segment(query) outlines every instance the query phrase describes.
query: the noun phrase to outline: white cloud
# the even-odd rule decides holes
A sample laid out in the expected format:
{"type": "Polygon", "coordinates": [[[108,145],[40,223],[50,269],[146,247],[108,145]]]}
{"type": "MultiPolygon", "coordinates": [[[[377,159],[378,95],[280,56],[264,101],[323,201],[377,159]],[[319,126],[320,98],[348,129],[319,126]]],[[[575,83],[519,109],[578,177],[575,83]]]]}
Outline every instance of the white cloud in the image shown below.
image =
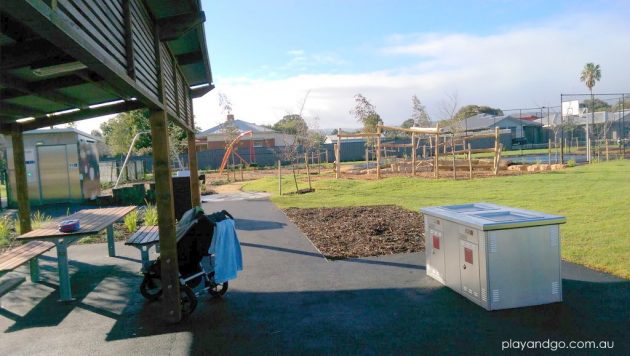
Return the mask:
{"type": "MultiPolygon", "coordinates": [[[[439,103],[450,93],[457,89],[461,105],[482,104],[505,108],[559,105],[560,93],[588,91],[579,80],[579,72],[586,62],[594,62],[602,66],[602,81],[595,86],[596,92],[620,92],[629,90],[630,68],[627,64],[630,53],[627,36],[630,31],[630,22],[613,14],[601,14],[590,16],[568,16],[485,36],[458,33],[442,34],[398,34],[388,37],[374,60],[403,60],[407,65],[361,73],[333,74],[301,74],[282,79],[260,79],[245,77],[224,78],[216,75],[215,82],[217,89],[194,102],[197,124],[206,129],[225,120],[218,106],[217,91],[225,92],[231,100],[237,118],[263,124],[273,123],[289,112],[296,112],[307,91],[311,91],[305,110],[307,116],[320,116],[319,127],[327,128],[359,126],[349,114],[355,93],[361,93],[371,100],[387,124],[399,124],[409,116],[411,95],[417,94],[434,118],[439,118],[439,103]]],[[[288,52],[290,59],[311,63],[318,59],[304,51],[296,49],[288,52]]],[[[319,62],[340,60],[333,54],[320,54],[319,62]]],[[[281,72],[283,68],[269,68],[281,72]]]]}

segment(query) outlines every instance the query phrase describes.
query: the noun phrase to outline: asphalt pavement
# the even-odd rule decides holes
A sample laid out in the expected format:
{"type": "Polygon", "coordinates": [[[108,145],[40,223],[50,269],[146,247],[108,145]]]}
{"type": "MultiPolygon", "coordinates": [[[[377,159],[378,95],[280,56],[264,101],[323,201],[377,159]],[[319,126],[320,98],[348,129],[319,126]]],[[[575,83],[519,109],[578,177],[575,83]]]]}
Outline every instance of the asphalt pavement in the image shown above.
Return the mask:
{"type": "MultiPolygon", "coordinates": [[[[225,209],[234,214],[243,250],[244,270],[231,284],[226,295],[219,299],[201,296],[197,310],[179,325],[164,322],[160,302],[146,302],[137,291],[141,280],[139,254],[136,249],[117,244],[117,258],[109,258],[105,244],[76,245],[69,248],[74,303],[58,303],[55,251],[51,251],[42,260],[42,283],[25,283],[2,299],[4,309],[0,309],[0,355],[45,355],[216,354],[391,354],[395,353],[414,354],[483,354],[500,352],[507,341],[525,341],[614,341],[613,353],[628,354],[630,282],[569,263],[563,263],[563,281],[564,303],[489,312],[426,276],[424,253],[416,253],[328,262],[282,212],[265,198],[249,196],[241,200],[218,200],[203,204],[207,212],[225,209]]],[[[584,349],[563,351],[593,353],[584,349]]],[[[16,272],[28,275],[28,270],[24,268],[16,272]]]]}

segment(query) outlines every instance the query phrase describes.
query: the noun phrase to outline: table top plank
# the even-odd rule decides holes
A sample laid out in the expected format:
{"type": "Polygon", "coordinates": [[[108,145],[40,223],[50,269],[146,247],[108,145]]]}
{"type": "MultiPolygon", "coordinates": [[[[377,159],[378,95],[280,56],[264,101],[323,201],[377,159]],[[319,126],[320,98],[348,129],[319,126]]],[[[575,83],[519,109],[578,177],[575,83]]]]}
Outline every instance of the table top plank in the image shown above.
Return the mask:
{"type": "Polygon", "coordinates": [[[136,206],[126,206],[124,207],[119,207],[81,210],[69,216],[63,217],[53,222],[46,224],[40,228],[19,236],[15,239],[22,240],[26,240],[52,238],[75,236],[90,235],[98,233],[131,212],[136,209],[136,206]],[[72,220],[74,219],[79,220],[81,227],[78,231],[67,233],[60,232],[58,229],[59,222],[66,220],[72,220]]]}

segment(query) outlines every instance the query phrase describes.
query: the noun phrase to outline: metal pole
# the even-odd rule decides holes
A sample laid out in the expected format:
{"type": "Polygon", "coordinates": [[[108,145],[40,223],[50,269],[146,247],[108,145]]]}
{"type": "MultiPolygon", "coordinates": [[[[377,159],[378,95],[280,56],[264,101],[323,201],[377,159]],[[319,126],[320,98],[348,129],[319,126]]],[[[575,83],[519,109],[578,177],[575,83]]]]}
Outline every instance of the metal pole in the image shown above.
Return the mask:
{"type": "Polygon", "coordinates": [[[522,138],[524,135],[523,129],[522,114],[522,109],[519,109],[519,118],[521,125],[521,136],[522,134],[521,140],[519,145],[520,147],[520,154],[522,157],[523,153],[523,143],[522,138]]]}
{"type": "MultiPolygon", "coordinates": [[[[117,188],[118,185],[121,179],[124,172],[125,167],[131,155],[132,150],[135,143],[139,136],[143,134],[150,134],[150,132],[148,131],[143,131],[138,133],[133,137],[132,142],[129,148],[127,155],[125,159],[119,175],[115,184],[113,188],[117,188]]],[[[180,165],[181,167],[181,162],[180,165]]]]}
{"type": "Polygon", "coordinates": [[[560,117],[560,164],[564,164],[564,118],[561,114],[560,117]]]}

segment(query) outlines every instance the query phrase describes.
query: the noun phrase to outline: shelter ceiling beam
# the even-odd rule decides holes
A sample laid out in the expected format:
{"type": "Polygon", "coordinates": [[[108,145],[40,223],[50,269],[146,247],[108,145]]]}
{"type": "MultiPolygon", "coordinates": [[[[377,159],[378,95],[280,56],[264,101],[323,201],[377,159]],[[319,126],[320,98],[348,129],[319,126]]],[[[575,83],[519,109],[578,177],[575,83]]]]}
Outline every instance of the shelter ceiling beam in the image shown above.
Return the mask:
{"type": "Polygon", "coordinates": [[[205,86],[190,89],[190,94],[191,98],[198,98],[203,96],[215,88],[214,84],[210,84],[205,86]]]}
{"type": "Polygon", "coordinates": [[[181,66],[195,63],[200,61],[203,60],[203,54],[199,51],[194,51],[196,52],[192,52],[180,54],[175,56],[178,63],[181,66]]]}
{"type": "Polygon", "coordinates": [[[122,67],[108,60],[101,48],[90,39],[83,35],[72,21],[63,14],[50,8],[47,4],[40,0],[26,0],[22,1],[6,1],[0,2],[0,10],[7,12],[29,27],[32,31],[65,51],[69,55],[87,66],[105,80],[122,97],[135,97],[149,108],[162,109],[163,105],[159,98],[138,86],[122,67]]]}
{"type": "Polygon", "coordinates": [[[206,21],[205,13],[203,11],[199,12],[182,14],[160,19],[156,22],[159,29],[159,37],[160,41],[169,41],[174,40],[180,37],[196,27],[198,25],[206,21]]]}
{"type": "MultiPolygon", "coordinates": [[[[19,125],[22,131],[27,131],[74,121],[78,121],[95,117],[119,113],[143,108],[143,104],[137,101],[127,101],[122,103],[105,106],[93,109],[86,109],[67,114],[51,116],[46,116],[36,117],[33,121],[19,125]]],[[[0,126],[0,130],[7,130],[16,124],[4,124],[0,126]]]]}
{"type": "Polygon", "coordinates": [[[0,51],[0,70],[4,70],[30,66],[34,64],[38,64],[42,66],[42,61],[50,60],[51,57],[60,59],[65,58],[71,61],[73,60],[49,42],[42,39],[27,41],[8,46],[3,46],[2,51],[0,51]]]}
{"type": "Polygon", "coordinates": [[[38,116],[46,114],[46,112],[28,107],[16,104],[4,102],[0,102],[0,112],[4,115],[11,116],[15,118],[20,118],[32,116],[38,116]]]}
{"type": "Polygon", "coordinates": [[[82,107],[88,104],[79,99],[68,96],[64,94],[53,91],[36,91],[31,89],[29,83],[6,73],[1,73],[0,78],[0,85],[17,90],[27,95],[33,95],[71,107],[82,107]]]}

